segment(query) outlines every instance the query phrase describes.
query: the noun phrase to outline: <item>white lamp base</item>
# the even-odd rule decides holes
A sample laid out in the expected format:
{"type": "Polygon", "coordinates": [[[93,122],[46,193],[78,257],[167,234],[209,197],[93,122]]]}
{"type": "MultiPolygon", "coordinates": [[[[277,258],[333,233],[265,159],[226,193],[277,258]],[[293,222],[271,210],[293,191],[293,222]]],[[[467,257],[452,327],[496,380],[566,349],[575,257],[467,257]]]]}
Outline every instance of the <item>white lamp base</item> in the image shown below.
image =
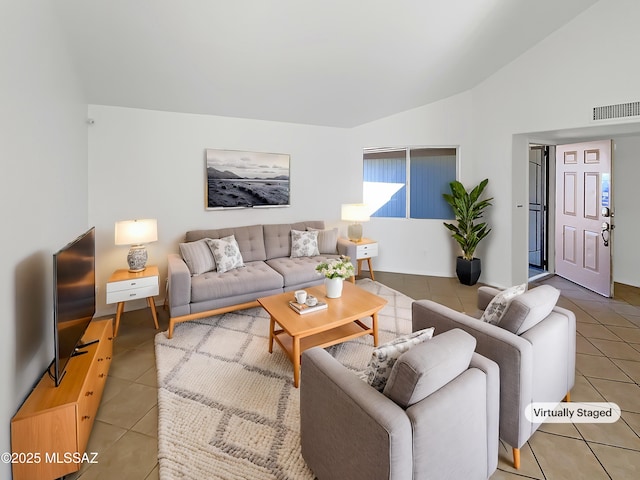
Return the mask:
{"type": "Polygon", "coordinates": [[[132,245],[129,251],[127,256],[127,260],[129,267],[129,272],[140,272],[146,270],[146,264],[148,257],[145,245],[132,245]]]}

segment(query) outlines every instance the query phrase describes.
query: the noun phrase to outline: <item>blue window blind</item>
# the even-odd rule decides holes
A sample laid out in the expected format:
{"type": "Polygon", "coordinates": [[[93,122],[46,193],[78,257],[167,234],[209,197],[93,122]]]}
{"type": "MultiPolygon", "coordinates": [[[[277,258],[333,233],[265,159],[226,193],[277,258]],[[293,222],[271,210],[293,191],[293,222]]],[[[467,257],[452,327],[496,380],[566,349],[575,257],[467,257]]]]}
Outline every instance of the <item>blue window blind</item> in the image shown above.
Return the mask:
{"type": "Polygon", "coordinates": [[[390,151],[364,151],[363,180],[371,198],[367,199],[367,203],[373,203],[380,207],[370,216],[375,217],[429,219],[454,219],[452,208],[443,200],[442,193],[449,193],[449,183],[456,179],[456,161],[457,153],[455,148],[417,148],[411,149],[404,148],[390,151]]]}
{"type": "Polygon", "coordinates": [[[410,151],[410,217],[425,219],[453,219],[454,215],[452,209],[443,198],[441,194],[450,192],[449,183],[456,179],[456,150],[451,148],[445,149],[434,149],[416,149],[410,151]]]}
{"type": "Polygon", "coordinates": [[[364,158],[364,166],[363,170],[364,178],[364,182],[379,183],[385,183],[404,184],[393,196],[370,216],[375,217],[406,218],[406,150],[401,151],[370,153],[365,153],[364,158]]]}

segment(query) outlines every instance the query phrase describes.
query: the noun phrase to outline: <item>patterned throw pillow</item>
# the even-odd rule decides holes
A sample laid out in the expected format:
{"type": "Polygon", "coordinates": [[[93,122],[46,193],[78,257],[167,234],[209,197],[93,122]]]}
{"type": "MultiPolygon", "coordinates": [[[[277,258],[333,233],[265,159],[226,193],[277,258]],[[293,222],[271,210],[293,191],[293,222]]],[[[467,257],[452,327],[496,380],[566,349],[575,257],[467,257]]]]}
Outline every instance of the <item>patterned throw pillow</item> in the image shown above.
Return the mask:
{"type": "Polygon", "coordinates": [[[399,337],[394,340],[376,348],[374,350],[366,371],[366,376],[367,382],[373,387],[382,392],[391,373],[393,366],[399,357],[413,346],[433,337],[434,327],[425,329],[417,331],[413,333],[399,337]]]}
{"type": "Polygon", "coordinates": [[[180,243],[179,248],[183,259],[187,265],[192,276],[201,274],[210,271],[215,270],[216,267],[214,258],[207,242],[208,239],[203,239],[194,242],[180,243]]]}
{"type": "Polygon", "coordinates": [[[302,257],[309,257],[319,255],[318,244],[318,231],[307,231],[291,230],[291,239],[292,243],[291,254],[291,258],[302,257]]]}
{"type": "Polygon", "coordinates": [[[220,239],[207,239],[207,242],[210,248],[216,263],[217,272],[222,273],[240,267],[244,267],[242,256],[237,242],[235,239],[234,234],[220,239]]]}
{"type": "Polygon", "coordinates": [[[526,291],[527,284],[525,282],[524,284],[511,287],[502,291],[495,296],[490,302],[483,313],[481,319],[483,321],[492,324],[497,325],[506,311],[512,299],[526,291]]]}

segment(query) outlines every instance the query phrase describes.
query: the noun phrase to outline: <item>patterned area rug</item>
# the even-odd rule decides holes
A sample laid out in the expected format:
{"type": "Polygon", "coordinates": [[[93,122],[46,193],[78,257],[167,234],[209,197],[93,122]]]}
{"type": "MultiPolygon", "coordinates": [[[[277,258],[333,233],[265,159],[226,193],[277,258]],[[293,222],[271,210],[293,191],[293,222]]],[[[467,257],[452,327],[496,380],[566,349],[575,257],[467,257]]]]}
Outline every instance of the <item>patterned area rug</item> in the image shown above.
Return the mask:
{"type": "MultiPolygon", "coordinates": [[[[172,340],[167,339],[165,331],[154,337],[159,390],[158,395],[159,419],[159,455],[160,479],[314,479],[313,475],[306,465],[300,453],[299,428],[299,390],[294,388],[292,365],[277,344],[272,355],[268,353],[269,317],[261,307],[179,324],[172,340]]],[[[357,282],[359,286],[386,299],[388,303],[379,314],[379,342],[383,343],[411,330],[410,311],[412,299],[379,283],[364,279],[357,282]]],[[[331,347],[329,351],[342,363],[356,372],[363,370],[369,361],[373,347],[372,336],[367,336],[331,347]]]]}

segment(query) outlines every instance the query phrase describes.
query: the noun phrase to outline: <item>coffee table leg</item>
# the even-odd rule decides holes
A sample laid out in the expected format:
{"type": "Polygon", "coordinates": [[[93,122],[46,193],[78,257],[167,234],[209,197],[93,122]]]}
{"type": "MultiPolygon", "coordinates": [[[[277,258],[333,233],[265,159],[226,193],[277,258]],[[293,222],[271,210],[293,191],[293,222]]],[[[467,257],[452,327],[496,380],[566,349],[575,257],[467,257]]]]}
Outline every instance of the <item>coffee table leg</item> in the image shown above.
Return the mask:
{"type": "Polygon", "coordinates": [[[374,341],[374,346],[378,346],[378,317],[377,312],[372,314],[372,325],[374,341]]]}
{"type": "Polygon", "coordinates": [[[293,340],[293,358],[294,380],[294,387],[297,388],[299,387],[300,371],[300,354],[301,356],[300,347],[300,338],[294,335],[293,340]]]}
{"type": "Polygon", "coordinates": [[[272,315],[270,318],[270,323],[269,344],[269,353],[273,353],[274,332],[275,326],[275,319],[272,315]]]}

